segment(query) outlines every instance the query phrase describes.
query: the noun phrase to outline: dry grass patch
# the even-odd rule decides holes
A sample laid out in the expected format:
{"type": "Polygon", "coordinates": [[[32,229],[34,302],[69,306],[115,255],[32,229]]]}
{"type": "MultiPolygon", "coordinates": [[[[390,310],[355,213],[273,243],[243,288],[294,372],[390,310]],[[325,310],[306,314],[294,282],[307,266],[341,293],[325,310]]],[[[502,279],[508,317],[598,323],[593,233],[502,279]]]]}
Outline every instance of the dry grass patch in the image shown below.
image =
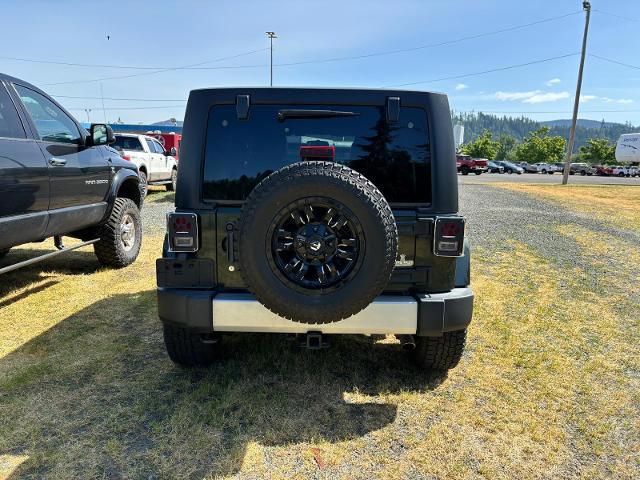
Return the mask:
{"type": "Polygon", "coordinates": [[[640,410],[639,307],[623,298],[616,305],[586,288],[587,274],[579,269],[561,270],[522,244],[512,244],[510,253],[496,254],[476,251],[473,278],[477,301],[467,351],[460,365],[446,378],[429,378],[413,366],[394,343],[375,344],[363,337],[339,337],[329,351],[303,352],[293,350],[282,336],[240,335],[226,340],[226,359],[208,369],[185,370],[172,365],[165,354],[155,309],[154,262],[162,239],[147,237],[139,261],[129,268],[116,271],[98,268],[91,253],[80,252],[46,266],[47,274],[33,268],[11,277],[11,286],[4,285],[0,302],[7,302],[0,315],[0,458],[16,463],[12,477],[57,478],[213,478],[237,476],[247,478],[526,478],[638,478],[640,457],[640,410]],[[36,286],[57,281],[40,291],[36,286]]]}
{"type": "Polygon", "coordinates": [[[640,232],[640,187],[635,186],[587,185],[551,185],[508,183],[495,183],[497,187],[522,193],[531,194],[544,199],[557,202],[573,210],[586,213],[602,221],[624,228],[640,232]]]}

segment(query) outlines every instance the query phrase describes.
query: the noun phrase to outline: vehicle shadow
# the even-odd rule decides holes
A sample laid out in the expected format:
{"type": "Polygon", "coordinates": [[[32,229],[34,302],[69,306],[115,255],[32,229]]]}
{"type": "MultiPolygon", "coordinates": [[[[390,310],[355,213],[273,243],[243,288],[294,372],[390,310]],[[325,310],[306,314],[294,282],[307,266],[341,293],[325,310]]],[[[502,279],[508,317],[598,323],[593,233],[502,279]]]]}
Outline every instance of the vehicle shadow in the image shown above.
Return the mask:
{"type": "MultiPolygon", "coordinates": [[[[48,280],[46,283],[34,286],[33,291],[42,291],[58,282],[49,278],[52,273],[72,275],[79,274],[88,274],[97,271],[101,266],[92,252],[76,250],[36,263],[2,275],[0,283],[0,305],[7,306],[2,303],[5,296],[30,284],[48,280]]],[[[55,251],[53,247],[49,250],[45,250],[25,248],[14,248],[5,257],[0,260],[0,267],[4,267],[48,253],[55,251]]],[[[28,295],[24,293],[19,296],[23,298],[28,295]]],[[[20,298],[11,299],[10,304],[20,298]]]]}
{"type": "Polygon", "coordinates": [[[396,420],[397,405],[384,400],[384,395],[407,391],[422,391],[437,388],[443,378],[428,379],[412,365],[397,345],[374,344],[364,337],[340,337],[331,349],[320,351],[297,351],[284,336],[248,334],[225,337],[221,360],[209,368],[183,369],[171,363],[165,352],[155,308],[155,291],[116,296],[79,311],[0,360],[0,404],[5,404],[5,422],[0,427],[0,454],[26,455],[30,458],[18,467],[9,478],[66,476],[71,477],[142,477],[146,478],[223,476],[239,472],[249,443],[267,446],[292,446],[322,442],[334,443],[355,439],[391,425],[396,420]]]}

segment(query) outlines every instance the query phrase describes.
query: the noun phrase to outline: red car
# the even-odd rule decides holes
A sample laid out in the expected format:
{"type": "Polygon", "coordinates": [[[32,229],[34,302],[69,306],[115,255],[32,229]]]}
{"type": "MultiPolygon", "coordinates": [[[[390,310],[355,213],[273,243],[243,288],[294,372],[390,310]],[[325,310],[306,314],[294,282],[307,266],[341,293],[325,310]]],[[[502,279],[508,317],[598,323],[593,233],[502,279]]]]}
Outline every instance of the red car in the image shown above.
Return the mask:
{"type": "Polygon", "coordinates": [[[593,167],[596,171],[596,175],[603,176],[611,176],[613,173],[613,168],[609,166],[599,165],[594,165],[593,167]]]}
{"type": "Polygon", "coordinates": [[[470,155],[456,154],[457,171],[463,175],[467,175],[470,173],[475,173],[477,176],[488,171],[488,159],[472,158],[470,155]]]}

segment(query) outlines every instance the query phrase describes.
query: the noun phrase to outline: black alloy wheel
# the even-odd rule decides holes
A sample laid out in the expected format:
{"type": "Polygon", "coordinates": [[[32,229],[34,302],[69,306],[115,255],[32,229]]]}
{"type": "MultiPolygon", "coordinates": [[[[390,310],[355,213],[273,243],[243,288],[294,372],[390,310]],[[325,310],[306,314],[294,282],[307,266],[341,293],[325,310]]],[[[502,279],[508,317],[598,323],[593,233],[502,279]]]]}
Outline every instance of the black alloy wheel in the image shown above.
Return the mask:
{"type": "Polygon", "coordinates": [[[364,238],[361,224],[351,210],[336,200],[323,197],[309,197],[297,201],[281,210],[274,219],[271,237],[272,268],[279,277],[295,289],[321,289],[325,292],[337,288],[357,272],[359,264],[360,252],[364,250],[364,238]]]}

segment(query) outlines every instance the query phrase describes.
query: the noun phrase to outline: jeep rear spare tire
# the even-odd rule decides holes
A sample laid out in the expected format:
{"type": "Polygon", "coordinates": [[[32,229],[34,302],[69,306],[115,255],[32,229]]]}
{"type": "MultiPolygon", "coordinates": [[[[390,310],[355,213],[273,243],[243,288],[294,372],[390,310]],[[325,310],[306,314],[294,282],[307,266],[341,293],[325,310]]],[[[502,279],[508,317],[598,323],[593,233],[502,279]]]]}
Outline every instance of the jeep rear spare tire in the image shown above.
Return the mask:
{"type": "Polygon", "coordinates": [[[346,318],[364,309],[386,286],[392,273],[397,252],[397,229],[391,209],[381,192],[364,176],[349,168],[332,162],[308,161],[289,165],[273,173],[256,186],[245,202],[237,228],[239,237],[235,247],[241,274],[248,288],[264,306],[280,316],[294,321],[312,324],[330,323],[346,318]]]}

